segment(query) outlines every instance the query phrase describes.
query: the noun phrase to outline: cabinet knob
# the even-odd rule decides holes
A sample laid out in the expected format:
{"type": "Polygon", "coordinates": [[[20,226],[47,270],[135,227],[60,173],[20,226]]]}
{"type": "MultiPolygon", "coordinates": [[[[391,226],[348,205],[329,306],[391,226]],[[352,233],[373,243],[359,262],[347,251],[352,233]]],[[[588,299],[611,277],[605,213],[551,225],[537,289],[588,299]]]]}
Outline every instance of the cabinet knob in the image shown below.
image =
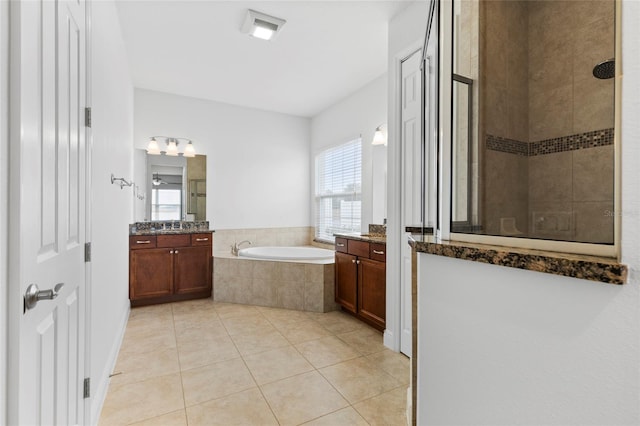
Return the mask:
{"type": "Polygon", "coordinates": [[[170,254],[173,254],[175,252],[172,250],[170,250],[170,254]]]}
{"type": "Polygon", "coordinates": [[[357,260],[356,263],[359,264],[360,264],[360,260],[357,260]]]}
{"type": "Polygon", "coordinates": [[[180,252],[177,250],[175,250],[175,254],[178,254],[180,252]]]}
{"type": "Polygon", "coordinates": [[[352,259],[352,263],[356,263],[356,260],[354,259],[352,259]]]}

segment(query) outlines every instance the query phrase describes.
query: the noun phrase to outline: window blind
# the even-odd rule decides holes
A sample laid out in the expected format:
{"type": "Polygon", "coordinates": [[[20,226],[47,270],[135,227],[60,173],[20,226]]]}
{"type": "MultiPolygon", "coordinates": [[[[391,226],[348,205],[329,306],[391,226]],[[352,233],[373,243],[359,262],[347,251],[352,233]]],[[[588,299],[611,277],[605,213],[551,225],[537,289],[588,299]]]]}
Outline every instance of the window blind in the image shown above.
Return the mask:
{"type": "Polygon", "coordinates": [[[333,242],[335,232],[359,232],[361,228],[361,208],[362,158],[361,139],[358,138],[342,145],[325,150],[316,157],[316,182],[315,189],[316,211],[316,239],[333,242]]]}

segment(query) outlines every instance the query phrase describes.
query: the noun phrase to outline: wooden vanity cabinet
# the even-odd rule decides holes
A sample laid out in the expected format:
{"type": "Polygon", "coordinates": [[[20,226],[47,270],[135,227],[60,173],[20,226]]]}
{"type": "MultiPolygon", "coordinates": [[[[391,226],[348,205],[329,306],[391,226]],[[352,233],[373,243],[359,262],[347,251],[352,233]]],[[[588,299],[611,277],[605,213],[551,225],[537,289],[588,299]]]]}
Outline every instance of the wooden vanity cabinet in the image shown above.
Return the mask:
{"type": "Polygon", "coordinates": [[[210,297],[212,290],[212,233],[207,233],[147,236],[130,236],[129,293],[131,305],[136,306],[199,298],[210,297]]]}
{"type": "Polygon", "coordinates": [[[357,314],[357,298],[358,289],[357,284],[358,280],[357,275],[357,265],[356,263],[357,257],[349,254],[336,252],[335,257],[335,301],[345,309],[354,314],[357,314]]]}
{"type": "Polygon", "coordinates": [[[365,322],[382,331],[385,327],[386,305],[386,245],[382,243],[376,243],[337,237],[336,242],[335,267],[335,301],[348,311],[352,313],[365,322]]]}

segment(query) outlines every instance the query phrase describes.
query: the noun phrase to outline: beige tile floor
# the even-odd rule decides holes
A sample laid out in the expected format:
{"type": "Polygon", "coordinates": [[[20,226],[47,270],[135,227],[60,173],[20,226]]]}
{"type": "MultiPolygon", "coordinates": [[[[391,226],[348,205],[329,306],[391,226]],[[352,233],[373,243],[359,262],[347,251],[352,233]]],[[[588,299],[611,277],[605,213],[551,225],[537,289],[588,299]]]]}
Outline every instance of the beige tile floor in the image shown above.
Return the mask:
{"type": "Polygon", "coordinates": [[[123,342],[100,419],[100,425],[332,425],[405,425],[406,392],[409,382],[409,358],[384,348],[381,333],[340,311],[322,314],[215,302],[209,299],[132,309],[123,342]]]}

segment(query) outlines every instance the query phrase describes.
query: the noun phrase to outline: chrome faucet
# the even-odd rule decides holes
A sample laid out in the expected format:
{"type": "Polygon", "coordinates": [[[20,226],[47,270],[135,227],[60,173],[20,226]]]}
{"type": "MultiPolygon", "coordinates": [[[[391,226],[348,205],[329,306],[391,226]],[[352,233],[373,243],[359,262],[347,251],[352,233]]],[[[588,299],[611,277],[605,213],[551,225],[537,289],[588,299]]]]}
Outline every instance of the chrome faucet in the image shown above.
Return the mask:
{"type": "Polygon", "coordinates": [[[251,246],[252,242],[248,240],[244,240],[239,243],[234,243],[231,247],[231,253],[236,256],[238,256],[239,251],[242,244],[247,243],[251,246]]]}

